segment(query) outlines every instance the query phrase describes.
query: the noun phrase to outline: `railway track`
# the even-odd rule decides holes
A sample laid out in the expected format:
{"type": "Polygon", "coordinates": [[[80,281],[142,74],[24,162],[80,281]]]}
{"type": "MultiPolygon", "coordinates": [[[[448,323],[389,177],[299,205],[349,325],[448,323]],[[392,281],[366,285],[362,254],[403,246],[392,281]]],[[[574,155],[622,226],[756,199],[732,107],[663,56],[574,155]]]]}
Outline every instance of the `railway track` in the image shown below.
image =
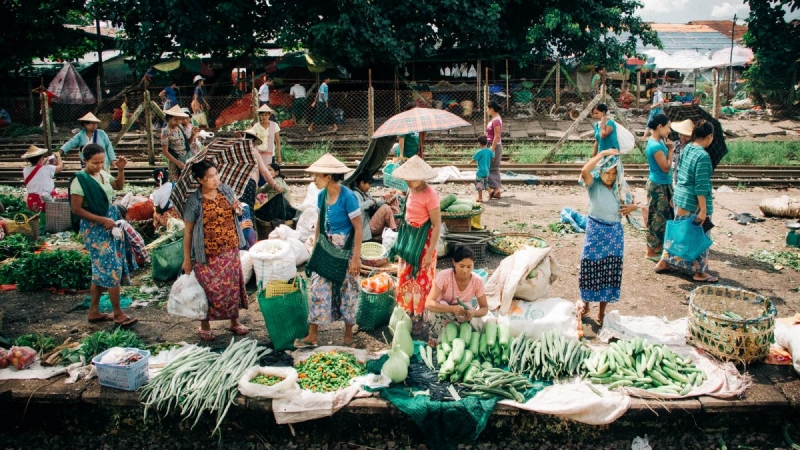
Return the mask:
{"type": "MultiPolygon", "coordinates": [[[[713,180],[715,185],[723,185],[736,186],[740,185],[776,187],[789,186],[800,186],[800,166],[743,166],[721,165],[714,171],[713,180]]],[[[513,164],[509,163],[502,166],[503,173],[511,172],[521,175],[532,175],[537,177],[536,184],[573,184],[580,174],[582,164],[513,164]]],[[[133,165],[126,168],[126,182],[143,185],[152,183],[152,170],[163,166],[133,165]]],[[[628,164],[625,169],[628,182],[635,185],[640,185],[646,183],[648,172],[647,166],[642,164],[628,164]]],[[[23,182],[19,165],[15,167],[0,167],[0,184],[22,186],[23,182]]],[[[282,170],[289,183],[307,183],[311,179],[305,172],[306,166],[286,165],[282,170]]],[[[56,186],[64,186],[79,168],[76,164],[69,164],[56,178],[56,186]]],[[[476,166],[455,165],[460,171],[474,171],[476,166]]],[[[529,180],[505,181],[510,184],[530,184],[529,180]]],[[[449,164],[433,163],[433,167],[442,167],[449,164]]]]}

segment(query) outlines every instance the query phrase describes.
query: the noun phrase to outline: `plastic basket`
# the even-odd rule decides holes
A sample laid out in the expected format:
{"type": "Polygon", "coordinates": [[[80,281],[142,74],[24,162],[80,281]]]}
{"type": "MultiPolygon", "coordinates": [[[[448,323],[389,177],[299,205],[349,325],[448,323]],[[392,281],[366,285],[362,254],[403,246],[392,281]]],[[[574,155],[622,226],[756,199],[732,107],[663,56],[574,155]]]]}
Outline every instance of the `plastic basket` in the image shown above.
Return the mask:
{"type": "MultiPolygon", "coordinates": [[[[362,289],[359,294],[359,300],[356,318],[356,323],[360,329],[367,330],[372,330],[384,325],[388,324],[392,313],[397,303],[394,289],[390,289],[384,293],[376,294],[366,292],[362,289]]],[[[376,272],[374,270],[370,272],[369,277],[373,276],[376,272]]]]}
{"type": "Polygon", "coordinates": [[[92,363],[96,368],[100,385],[103,386],[128,391],[135,391],[148,382],[148,364],[150,352],[135,348],[125,348],[126,351],[135,351],[142,355],[142,359],[131,365],[126,366],[111,364],[103,364],[99,362],[110,350],[110,349],[96,356],[92,359],[92,363]]]}
{"type": "Polygon", "coordinates": [[[298,286],[292,281],[273,280],[268,282],[265,288],[265,297],[269,298],[283,295],[298,291],[298,286]]]}
{"type": "Polygon", "coordinates": [[[305,278],[298,275],[295,279],[296,288],[294,292],[272,297],[267,297],[264,290],[259,291],[257,298],[271,342],[276,350],[283,350],[294,349],[294,339],[303,338],[307,335],[309,329],[308,318],[308,296],[305,278]]]}
{"type": "Polygon", "coordinates": [[[392,176],[392,173],[398,165],[393,163],[389,163],[382,169],[383,177],[383,182],[384,186],[390,188],[400,190],[406,192],[408,188],[407,182],[398,179],[392,176]]]}
{"type": "Polygon", "coordinates": [[[770,346],[774,339],[774,322],[777,311],[771,300],[757,294],[741,289],[725,286],[702,286],[695,289],[690,295],[688,333],[687,339],[691,344],[724,361],[746,364],[763,359],[768,355],[770,346]]]}
{"type": "Polygon", "coordinates": [[[448,254],[452,254],[455,248],[456,247],[461,246],[465,247],[469,249],[473,252],[475,256],[474,260],[475,264],[481,264],[486,263],[486,256],[487,240],[480,242],[468,243],[453,241],[448,241],[448,254]]]}
{"type": "Polygon", "coordinates": [[[184,255],[183,252],[183,238],[166,244],[153,249],[150,254],[152,267],[152,279],[158,281],[168,281],[177,277],[180,273],[182,269],[184,255]]]}
{"type": "Polygon", "coordinates": [[[60,200],[45,203],[45,230],[49,233],[56,233],[71,230],[72,228],[71,213],[71,206],[67,199],[58,199],[60,200]]]}

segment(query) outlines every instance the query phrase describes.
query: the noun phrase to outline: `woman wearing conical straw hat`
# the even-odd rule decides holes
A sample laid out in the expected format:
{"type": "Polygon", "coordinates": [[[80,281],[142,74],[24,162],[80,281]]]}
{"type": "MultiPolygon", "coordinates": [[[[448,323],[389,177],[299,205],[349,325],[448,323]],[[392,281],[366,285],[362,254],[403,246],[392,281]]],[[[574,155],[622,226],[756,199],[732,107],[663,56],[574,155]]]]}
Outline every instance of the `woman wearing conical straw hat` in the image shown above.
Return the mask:
{"type": "Polygon", "coordinates": [[[162,153],[169,163],[169,180],[173,182],[177,181],[183,168],[188,158],[191,157],[190,143],[190,139],[184,132],[180,124],[190,116],[183,112],[180,107],[176,105],[168,110],[164,111],[167,121],[167,126],[161,129],[161,139],[162,153]]]}
{"type": "Polygon", "coordinates": [[[400,224],[397,239],[390,253],[390,257],[400,256],[398,276],[397,303],[414,318],[413,334],[421,334],[424,327],[422,320],[427,297],[432,287],[437,259],[436,248],[440,235],[441,217],[439,194],[425,182],[436,177],[438,173],[416,154],[394,171],[393,176],[408,183],[409,190],[404,212],[404,218],[400,224]]]}
{"type": "Polygon", "coordinates": [[[81,166],[85,168],[85,161],[83,160],[82,149],[88,144],[93,143],[99,145],[104,149],[105,157],[104,170],[108,171],[114,164],[117,158],[110,140],[108,136],[103,130],[99,129],[100,120],[93,114],[89,112],[77,120],[84,128],[63,145],[60,150],[66,155],[70,151],[74,149],[79,150],[79,154],[81,166]]]}
{"type": "Polygon", "coordinates": [[[343,320],[345,324],[344,346],[354,347],[353,334],[359,295],[359,274],[361,266],[362,223],[360,206],[356,195],[349,189],[341,184],[344,174],[351,170],[327,152],[323,157],[310,166],[306,171],[314,174],[314,182],[320,190],[318,205],[320,210],[316,233],[314,250],[306,266],[306,273],[311,279],[308,321],[310,325],[308,336],[294,341],[296,349],[317,346],[319,326],[338,320],[343,320]]]}
{"type": "Polygon", "coordinates": [[[45,207],[47,201],[52,201],[52,197],[55,193],[54,176],[62,171],[63,163],[58,152],[54,156],[55,160],[51,162],[50,158],[47,157],[48,150],[31,145],[22,158],[28,161],[31,164],[23,169],[23,177],[27,193],[26,201],[28,208],[32,211],[44,211],[45,207]]]}

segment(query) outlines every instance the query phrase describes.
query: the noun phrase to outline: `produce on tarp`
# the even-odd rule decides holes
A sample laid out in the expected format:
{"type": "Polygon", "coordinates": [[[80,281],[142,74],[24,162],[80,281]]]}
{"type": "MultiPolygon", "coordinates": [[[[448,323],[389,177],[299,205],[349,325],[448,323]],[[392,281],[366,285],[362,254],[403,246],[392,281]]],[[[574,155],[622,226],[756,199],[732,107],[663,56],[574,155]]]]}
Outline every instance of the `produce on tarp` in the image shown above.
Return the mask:
{"type": "Polygon", "coordinates": [[[542,334],[540,339],[530,339],[521,333],[511,344],[511,353],[509,359],[509,370],[520,373],[527,374],[533,379],[554,379],[573,376],[580,374],[583,368],[584,361],[591,355],[591,350],[580,341],[565,338],[556,331],[549,331],[542,334]]]}
{"type": "Polygon", "coordinates": [[[306,389],[315,392],[333,392],[348,387],[351,379],[366,373],[365,366],[351,353],[337,351],[315,353],[295,366],[298,374],[298,383],[302,389],[306,389]]]}
{"type": "Polygon", "coordinates": [[[40,333],[30,333],[21,336],[14,340],[14,345],[21,347],[30,347],[42,354],[48,353],[58,345],[56,341],[50,336],[40,333]]]}
{"type": "Polygon", "coordinates": [[[409,330],[412,329],[412,321],[410,317],[401,307],[397,306],[394,310],[390,318],[389,325],[390,332],[393,334],[395,333],[395,328],[398,322],[402,321],[407,325],[409,330]]]}
{"type": "Polygon", "coordinates": [[[8,350],[4,349],[5,348],[0,348],[0,369],[4,369],[8,367],[8,362],[7,358],[8,354],[8,350]]]}
{"type": "Polygon", "coordinates": [[[65,289],[88,289],[91,281],[91,261],[88,254],[74,250],[55,250],[53,251],[45,251],[37,254],[27,253],[17,258],[13,264],[7,264],[0,266],[0,284],[16,284],[19,291],[31,291],[48,288],[65,289]]]}
{"type": "Polygon", "coordinates": [[[81,357],[85,363],[90,361],[99,354],[113,347],[134,348],[145,349],[145,344],[134,331],[118,328],[112,332],[102,331],[93,333],[82,340],[78,346],[64,349],[61,353],[62,360],[62,364],[67,365],[77,362],[81,362],[81,357]]]}
{"type": "Polygon", "coordinates": [[[5,238],[0,241],[0,262],[8,258],[14,258],[33,251],[37,248],[36,244],[30,237],[20,234],[14,234],[5,236],[5,238]]]}
{"type": "Polygon", "coordinates": [[[13,365],[18,370],[22,370],[28,367],[35,362],[37,353],[35,350],[29,347],[12,346],[9,350],[6,358],[9,365],[13,365]]]}

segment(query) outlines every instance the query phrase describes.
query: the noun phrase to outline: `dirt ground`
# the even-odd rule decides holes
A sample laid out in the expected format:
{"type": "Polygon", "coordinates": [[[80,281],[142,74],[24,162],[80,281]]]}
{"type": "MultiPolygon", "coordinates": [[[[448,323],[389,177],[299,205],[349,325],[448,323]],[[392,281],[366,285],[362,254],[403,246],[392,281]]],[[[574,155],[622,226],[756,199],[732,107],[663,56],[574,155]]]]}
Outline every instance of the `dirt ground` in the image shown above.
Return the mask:
{"type": "MultiPolygon", "coordinates": [[[[768,219],[763,223],[745,226],[728,219],[727,214],[748,212],[760,216],[758,204],[765,198],[783,195],[800,196],[799,189],[779,191],[755,188],[714,194],[716,228],[712,232],[714,243],[710,257],[711,273],[719,276],[722,284],[744,288],[771,298],[777,306],[780,316],[788,316],[800,312],[798,296],[800,273],[789,267],[777,270],[769,264],[758,262],[748,256],[758,249],[799,252],[785,246],[785,219],[768,219]]],[[[551,245],[562,268],[563,276],[553,284],[550,295],[571,300],[578,299],[578,281],[579,259],[584,236],[580,234],[557,235],[548,229],[548,224],[559,221],[559,211],[566,206],[585,212],[587,208],[587,195],[576,183],[576,187],[538,186],[508,186],[503,199],[486,203],[482,223],[493,230],[530,232],[543,238],[551,245]]],[[[687,296],[698,285],[688,276],[652,273],[653,263],[645,259],[645,233],[626,226],[625,260],[621,302],[609,306],[609,311],[616,309],[623,315],[655,315],[675,319],[687,315],[687,296]]],[[[76,338],[109,326],[88,324],[85,310],[79,308],[86,294],[59,295],[49,292],[26,293],[11,291],[0,294],[0,307],[5,313],[0,330],[4,336],[12,338],[27,332],[46,332],[62,338],[69,336],[76,338]]],[[[144,307],[130,310],[129,314],[141,320],[133,329],[147,342],[198,342],[197,322],[166,314],[165,297],[144,307]]],[[[266,341],[268,337],[251,282],[250,309],[242,311],[242,322],[252,329],[251,337],[266,341]]],[[[356,344],[374,350],[384,346],[384,328],[370,332],[356,332],[356,344]]],[[[342,342],[342,323],[323,328],[319,344],[338,344],[342,342]]],[[[452,183],[436,187],[442,193],[453,193],[466,198],[474,196],[472,185],[452,183]]],[[[211,345],[224,347],[230,339],[226,321],[211,324],[217,338],[211,345]]],[[[147,266],[135,277],[135,284],[153,284],[149,276],[150,270],[147,266]]],[[[584,321],[585,334],[592,339],[598,330],[593,318],[584,321]]],[[[491,270],[499,264],[501,258],[490,253],[487,266],[491,270]]],[[[292,186],[294,198],[303,198],[305,188],[292,186]]],[[[635,189],[636,198],[642,203],[646,197],[644,189],[635,189]]],[[[447,268],[450,263],[445,259],[439,261],[439,268],[447,268]]]]}

